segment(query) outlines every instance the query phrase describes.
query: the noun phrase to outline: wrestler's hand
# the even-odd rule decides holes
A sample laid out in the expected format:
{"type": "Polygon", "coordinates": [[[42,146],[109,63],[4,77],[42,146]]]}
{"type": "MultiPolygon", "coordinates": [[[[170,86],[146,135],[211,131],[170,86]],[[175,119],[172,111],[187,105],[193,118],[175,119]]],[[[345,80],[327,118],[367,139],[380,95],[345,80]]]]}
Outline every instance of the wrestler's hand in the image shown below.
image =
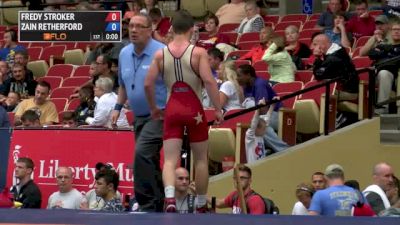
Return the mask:
{"type": "Polygon", "coordinates": [[[117,121],[120,115],[120,111],[118,110],[113,110],[112,113],[111,118],[112,126],[116,125],[117,123],[117,121]]]}
{"type": "Polygon", "coordinates": [[[162,120],[164,117],[163,112],[162,110],[158,108],[155,108],[151,110],[151,115],[152,119],[157,120],[162,120]]]}
{"type": "Polygon", "coordinates": [[[217,125],[221,124],[223,121],[223,115],[221,111],[222,110],[215,110],[215,117],[214,124],[217,125]]]}

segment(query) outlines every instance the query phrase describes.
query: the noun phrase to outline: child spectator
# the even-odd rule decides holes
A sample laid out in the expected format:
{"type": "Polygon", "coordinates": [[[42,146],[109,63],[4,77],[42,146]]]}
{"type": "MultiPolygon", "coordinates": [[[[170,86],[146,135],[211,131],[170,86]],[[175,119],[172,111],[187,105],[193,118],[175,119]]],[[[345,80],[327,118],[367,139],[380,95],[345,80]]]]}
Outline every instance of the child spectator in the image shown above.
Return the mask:
{"type": "Polygon", "coordinates": [[[13,92],[9,92],[7,97],[4,97],[0,99],[0,102],[7,112],[11,112],[15,111],[15,109],[19,103],[21,99],[21,97],[19,93],[13,92]]]}
{"type": "Polygon", "coordinates": [[[96,104],[94,100],[94,92],[92,87],[91,86],[87,86],[80,89],[79,92],[80,105],[78,107],[75,111],[76,120],[79,126],[80,125],[86,125],[85,121],[87,117],[93,117],[96,104]]]}
{"type": "Polygon", "coordinates": [[[40,117],[37,111],[33,109],[29,109],[24,112],[21,117],[22,126],[25,127],[39,127],[41,126],[40,121],[40,117]]]}
{"type": "Polygon", "coordinates": [[[296,68],[289,53],[285,49],[285,40],[283,36],[276,35],[271,38],[269,45],[262,58],[262,59],[268,63],[268,70],[271,75],[271,79],[272,83],[279,83],[290,82],[294,81],[294,75],[296,68]]]}
{"type": "Polygon", "coordinates": [[[62,113],[62,121],[63,127],[70,128],[78,127],[76,126],[78,125],[77,123],[75,113],[72,111],[66,111],[62,113]]]}
{"type": "MultiPolygon", "coordinates": [[[[266,128],[267,128],[270,115],[274,107],[271,106],[266,116],[260,116],[260,109],[255,112],[249,129],[246,132],[245,143],[247,163],[251,163],[257,160],[265,157],[268,153],[265,147],[263,135],[266,133],[266,128]]],[[[259,104],[265,104],[265,100],[263,99],[259,101],[259,104]]]]}

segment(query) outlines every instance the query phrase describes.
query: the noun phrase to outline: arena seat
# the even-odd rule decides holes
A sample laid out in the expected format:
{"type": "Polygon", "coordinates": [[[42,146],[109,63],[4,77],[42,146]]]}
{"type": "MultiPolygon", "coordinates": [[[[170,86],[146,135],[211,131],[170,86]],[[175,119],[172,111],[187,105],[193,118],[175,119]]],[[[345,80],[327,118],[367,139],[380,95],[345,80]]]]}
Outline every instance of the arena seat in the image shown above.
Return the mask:
{"type": "Polygon", "coordinates": [[[71,50],[75,49],[76,43],[77,42],[53,42],[53,45],[51,46],[59,46],[57,45],[65,46],[66,48],[66,50],[71,50]]]}
{"type": "Polygon", "coordinates": [[[315,29],[318,22],[318,20],[309,20],[307,21],[303,24],[302,30],[303,28],[303,30],[306,29],[315,29]]]}
{"type": "Polygon", "coordinates": [[[32,61],[28,62],[27,67],[28,69],[32,71],[35,78],[37,78],[42,77],[46,75],[49,68],[49,67],[46,61],[42,60],[35,60],[37,61],[32,61]]]}
{"type": "Polygon", "coordinates": [[[30,42],[29,48],[30,47],[41,47],[43,48],[48,47],[52,45],[52,42],[30,42]]]}
{"type": "Polygon", "coordinates": [[[58,64],[51,66],[47,72],[46,76],[57,76],[65,78],[70,77],[74,69],[73,65],[67,64],[58,64]]]}
{"type": "MultiPolygon", "coordinates": [[[[283,101],[282,102],[283,107],[291,109],[293,109],[296,101],[297,100],[297,96],[290,98],[283,101]]],[[[281,97],[292,93],[294,92],[276,92],[277,96],[281,97]]]]}
{"type": "Polygon", "coordinates": [[[62,87],[72,87],[72,86],[76,87],[80,86],[84,84],[91,79],[89,78],[91,77],[67,77],[62,83],[62,87]]]}
{"type": "Polygon", "coordinates": [[[80,104],[80,100],[79,98],[75,98],[71,100],[70,100],[66,108],[66,110],[70,110],[75,111],[78,107],[80,104]]]}
{"type": "Polygon", "coordinates": [[[288,92],[292,93],[300,90],[303,89],[303,82],[299,81],[292,81],[294,82],[278,83],[276,84],[272,87],[273,89],[276,93],[283,92],[288,92]]]}
{"type": "Polygon", "coordinates": [[[355,41],[355,42],[353,46],[353,49],[355,49],[355,48],[364,46],[367,42],[369,40],[370,36],[363,36],[359,38],[355,41]]]}
{"type": "Polygon", "coordinates": [[[233,51],[228,54],[226,58],[229,59],[235,59],[239,58],[249,52],[248,50],[236,50],[238,51],[233,51]]]}
{"type": "Polygon", "coordinates": [[[247,42],[239,42],[237,45],[240,50],[250,50],[254,47],[260,44],[260,42],[258,41],[249,41],[247,42]]]}
{"type": "Polygon", "coordinates": [[[61,87],[53,89],[50,95],[51,98],[66,98],[68,99],[73,93],[75,89],[75,87],[61,87]]]}
{"type": "Polygon", "coordinates": [[[297,26],[300,30],[302,26],[302,23],[299,21],[291,21],[289,22],[280,22],[277,24],[276,25],[274,29],[276,31],[284,31],[288,26],[293,25],[297,26]]]}
{"type": "Polygon", "coordinates": [[[304,14],[287,14],[289,15],[285,15],[281,17],[280,22],[286,22],[299,21],[303,23],[305,23],[307,21],[308,17],[308,15],[304,14]]]}
{"type": "Polygon", "coordinates": [[[270,22],[274,24],[274,26],[279,22],[280,16],[278,15],[265,15],[267,16],[263,16],[264,21],[266,22],[270,22]]]}
{"type": "Polygon", "coordinates": [[[314,20],[318,20],[320,18],[321,14],[322,13],[314,13],[309,16],[309,21],[314,20]]]}
{"type": "Polygon", "coordinates": [[[313,28],[311,29],[302,29],[299,34],[299,38],[302,39],[306,38],[310,38],[310,41],[314,33],[317,33],[321,31],[318,29],[313,28]]]}
{"type": "Polygon", "coordinates": [[[228,36],[228,37],[230,41],[230,43],[235,45],[237,43],[238,33],[236,32],[221,32],[225,35],[228,36]]]}
{"type": "Polygon", "coordinates": [[[64,55],[64,50],[65,52],[66,46],[64,45],[60,45],[56,46],[49,46],[44,48],[42,53],[40,57],[41,60],[44,60],[48,62],[50,61],[50,57],[52,56],[56,56],[60,57],[64,55]]]}
{"type": "Polygon", "coordinates": [[[89,76],[90,65],[83,65],[76,67],[72,75],[72,77],[89,77],[90,75],[89,76]]]}
{"type": "Polygon", "coordinates": [[[268,71],[268,64],[263,60],[258,60],[260,61],[253,62],[253,67],[255,70],[256,71],[268,71]]]}
{"type": "Polygon", "coordinates": [[[49,83],[51,87],[51,89],[57,88],[60,87],[63,80],[63,78],[58,76],[45,76],[38,79],[40,81],[45,81],[49,83]]]}
{"type": "Polygon", "coordinates": [[[295,77],[295,81],[300,81],[304,83],[302,84],[305,84],[313,80],[313,72],[308,70],[298,70],[297,72],[296,70],[295,77]]]}
{"type": "Polygon", "coordinates": [[[231,129],[227,128],[211,128],[209,131],[209,137],[208,141],[209,145],[209,158],[214,161],[218,162],[222,162],[224,159],[224,157],[235,157],[236,155],[236,138],[234,133],[231,129]]]}
{"type": "Polygon", "coordinates": [[[225,32],[223,33],[228,32],[235,32],[235,29],[239,27],[240,24],[238,23],[226,23],[228,24],[224,24],[220,26],[219,25],[218,32],[220,33],[225,32]]]}
{"type": "Polygon", "coordinates": [[[67,50],[65,51],[63,56],[64,58],[64,63],[66,64],[79,65],[83,65],[85,60],[85,58],[83,50],[79,49],[74,49],[72,50],[67,50]]]}
{"type": "Polygon", "coordinates": [[[27,50],[29,57],[29,61],[32,61],[39,60],[40,57],[42,53],[43,49],[42,47],[28,47],[27,50]]]}
{"type": "Polygon", "coordinates": [[[247,32],[249,33],[244,33],[241,35],[239,37],[237,42],[239,43],[242,42],[259,42],[260,40],[260,36],[259,32],[247,32]]]}
{"type": "Polygon", "coordinates": [[[256,76],[263,79],[269,80],[271,77],[271,76],[268,71],[256,71],[256,76]]]}
{"type": "Polygon", "coordinates": [[[59,112],[64,111],[67,105],[68,99],[66,98],[52,98],[50,99],[55,105],[58,113],[59,112]]]}

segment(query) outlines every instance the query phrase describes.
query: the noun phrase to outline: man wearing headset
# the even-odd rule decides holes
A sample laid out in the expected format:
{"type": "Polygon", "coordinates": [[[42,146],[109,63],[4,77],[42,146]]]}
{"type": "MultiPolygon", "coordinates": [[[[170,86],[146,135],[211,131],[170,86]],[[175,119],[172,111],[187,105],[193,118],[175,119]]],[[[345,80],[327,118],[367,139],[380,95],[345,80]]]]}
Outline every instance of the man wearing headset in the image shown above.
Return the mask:
{"type": "Polygon", "coordinates": [[[0,60],[5,61],[10,65],[14,65],[14,60],[15,52],[17,51],[26,50],[24,46],[20,45],[17,45],[18,37],[17,39],[17,34],[15,30],[6,30],[4,34],[4,45],[2,49],[0,49],[0,60]]]}

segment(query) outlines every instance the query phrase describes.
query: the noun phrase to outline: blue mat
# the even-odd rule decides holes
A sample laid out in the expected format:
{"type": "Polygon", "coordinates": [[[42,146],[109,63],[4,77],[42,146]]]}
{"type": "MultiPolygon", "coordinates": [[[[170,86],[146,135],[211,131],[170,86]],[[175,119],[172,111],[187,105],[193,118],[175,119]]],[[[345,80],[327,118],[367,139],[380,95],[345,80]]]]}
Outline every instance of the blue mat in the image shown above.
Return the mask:
{"type": "Polygon", "coordinates": [[[400,225],[400,218],[342,217],[301,216],[262,215],[262,216],[219,214],[165,214],[161,213],[141,214],[119,213],[120,214],[89,211],[57,210],[0,209],[0,224],[6,223],[27,224],[64,224],[107,225],[111,224],[116,225],[130,224],[141,225],[212,225],[216,224],[221,225],[332,225],[336,224],[345,225],[400,225]]]}

